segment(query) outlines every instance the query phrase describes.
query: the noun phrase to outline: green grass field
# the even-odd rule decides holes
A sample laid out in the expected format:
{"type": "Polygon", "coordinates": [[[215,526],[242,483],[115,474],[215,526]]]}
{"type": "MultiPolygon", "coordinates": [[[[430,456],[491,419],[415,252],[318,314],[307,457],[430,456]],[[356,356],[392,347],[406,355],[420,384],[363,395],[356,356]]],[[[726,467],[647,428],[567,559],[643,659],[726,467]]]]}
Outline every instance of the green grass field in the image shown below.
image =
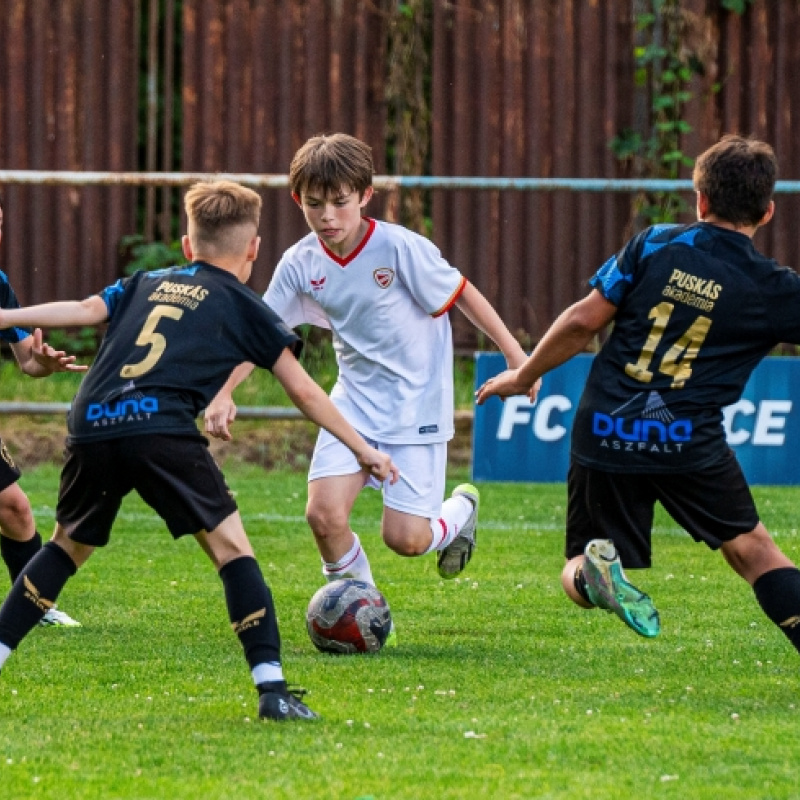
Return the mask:
{"type": "MultiPolygon", "coordinates": [[[[660,517],[655,535],[656,567],[638,578],[660,607],[664,632],[657,640],[643,640],[603,611],[582,612],[563,598],[559,585],[565,496],[563,486],[484,484],[479,550],[463,578],[447,583],[438,578],[433,557],[406,560],[392,554],[378,540],[379,495],[365,492],[355,510],[355,522],[398,625],[399,648],[368,656],[326,656],[315,651],[304,632],[304,606],[321,582],[317,553],[304,523],[305,482],[302,473],[266,473],[252,466],[227,464],[226,471],[276,601],[282,629],[286,675],[310,690],[306,701],[325,718],[317,723],[266,723],[256,720],[256,696],[237,642],[228,625],[219,580],[192,539],[173,543],[158,519],[136,498],[127,499],[111,540],[66,587],[60,606],[84,622],[83,629],[36,629],[8,661],[0,680],[0,798],[27,798],[205,798],[415,798],[779,798],[800,798],[797,769],[800,711],[798,655],[761,613],[748,587],[712,554],[660,517]]],[[[800,557],[793,489],[757,490],[763,517],[789,555],[800,557]]],[[[22,478],[43,532],[51,529],[58,470],[45,465],[22,478]]]]}

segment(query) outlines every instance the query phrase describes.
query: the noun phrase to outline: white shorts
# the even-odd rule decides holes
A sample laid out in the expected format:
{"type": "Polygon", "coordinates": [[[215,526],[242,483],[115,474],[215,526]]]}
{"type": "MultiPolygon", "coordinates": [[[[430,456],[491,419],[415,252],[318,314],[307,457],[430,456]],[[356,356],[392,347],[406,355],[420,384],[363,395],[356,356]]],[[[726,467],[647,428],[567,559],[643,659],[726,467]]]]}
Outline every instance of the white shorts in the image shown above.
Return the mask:
{"type": "MultiPolygon", "coordinates": [[[[365,485],[375,489],[383,488],[383,502],[385,506],[398,511],[430,519],[439,517],[444,496],[446,478],[447,442],[417,445],[407,444],[382,444],[365,437],[366,441],[378,451],[389,454],[400,472],[400,479],[392,486],[387,480],[382,483],[371,476],[366,476],[365,485]]],[[[337,439],[325,430],[321,428],[314,451],[308,475],[309,482],[320,478],[349,475],[359,472],[361,468],[352,452],[337,439]]]]}

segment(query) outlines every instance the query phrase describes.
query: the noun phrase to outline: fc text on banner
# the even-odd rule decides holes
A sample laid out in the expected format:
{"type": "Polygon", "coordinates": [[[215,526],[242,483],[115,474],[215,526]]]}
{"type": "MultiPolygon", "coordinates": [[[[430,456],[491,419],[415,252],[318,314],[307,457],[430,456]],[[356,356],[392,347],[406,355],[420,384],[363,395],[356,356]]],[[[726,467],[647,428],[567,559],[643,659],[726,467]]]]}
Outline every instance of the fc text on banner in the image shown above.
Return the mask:
{"type": "MultiPolygon", "coordinates": [[[[486,481],[563,482],[566,478],[569,461],[571,425],[593,357],[582,354],[546,375],[537,402],[533,406],[525,396],[509,398],[504,402],[494,397],[474,410],[472,479],[486,481]]],[[[795,410],[794,397],[800,397],[800,357],[770,357],[761,362],[752,375],[740,401],[724,410],[724,424],[728,442],[737,456],[751,485],[800,485],[800,414],[795,410]]],[[[476,357],[475,381],[476,387],[505,369],[505,360],[500,353],[479,353],[476,357]]]]}

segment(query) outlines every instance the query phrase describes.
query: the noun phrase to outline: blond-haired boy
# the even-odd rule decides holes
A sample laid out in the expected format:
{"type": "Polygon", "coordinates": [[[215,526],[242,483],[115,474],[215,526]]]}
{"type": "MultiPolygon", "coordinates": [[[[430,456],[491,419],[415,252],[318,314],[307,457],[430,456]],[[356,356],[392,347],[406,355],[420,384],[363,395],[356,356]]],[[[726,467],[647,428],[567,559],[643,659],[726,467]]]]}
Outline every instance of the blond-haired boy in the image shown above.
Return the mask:
{"type": "Polygon", "coordinates": [[[25,569],[0,609],[0,666],[57,597],[66,582],[98,546],[106,545],[123,497],[134,489],[164,520],[173,538],[192,534],[215,565],[222,580],[231,624],[240,640],[259,694],[259,716],[276,720],[317,717],[285,683],[281,664],[278,626],[272,598],[253,553],[234,500],[195,421],[235,366],[245,359],[272,371],[294,403],[312,420],[341,439],[367,474],[394,481],[398,474],[388,455],[378,453],[357,434],[300,366],[293,354],[299,339],[246,285],[259,247],[258,227],[261,200],[255,191],[228,181],[195,183],[184,197],[189,227],[182,243],[188,266],[132,275],[82,301],[58,302],[0,313],[0,327],[29,324],[54,326],[110,324],[95,361],[77,393],[69,415],[66,462],[62,472],[54,536],[25,569]]]}

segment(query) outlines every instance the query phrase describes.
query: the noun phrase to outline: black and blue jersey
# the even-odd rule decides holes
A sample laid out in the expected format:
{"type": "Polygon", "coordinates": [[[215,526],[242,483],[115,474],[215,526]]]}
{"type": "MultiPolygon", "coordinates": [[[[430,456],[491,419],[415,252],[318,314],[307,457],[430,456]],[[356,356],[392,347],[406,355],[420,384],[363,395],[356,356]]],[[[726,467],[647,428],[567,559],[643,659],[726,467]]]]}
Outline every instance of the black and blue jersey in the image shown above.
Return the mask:
{"type": "Polygon", "coordinates": [[[233,368],[246,360],[270,370],[287,346],[296,350],[300,340],[260,298],[231,273],[202,261],[187,266],[137,274],[117,282],[100,293],[109,310],[109,325],[95,361],[81,385],[68,415],[69,443],[154,433],[200,436],[195,420],[223,385],[233,368]]]}
{"type": "MultiPolygon", "coordinates": [[[[0,307],[7,309],[15,309],[20,307],[18,300],[11,286],[7,276],[4,272],[0,271],[0,307]]],[[[12,344],[19,343],[32,334],[28,329],[19,327],[13,327],[6,329],[0,330],[0,339],[12,344]]]]}
{"type": "Polygon", "coordinates": [[[728,452],[722,423],[724,407],[738,400],[755,366],[779,343],[800,343],[800,275],[757,253],[749,236],[700,221],[690,225],[658,225],[641,232],[600,268],[589,283],[617,308],[612,332],[594,361],[574,420],[571,455],[583,466],[619,472],[677,472],[710,466],[728,452]]]}

